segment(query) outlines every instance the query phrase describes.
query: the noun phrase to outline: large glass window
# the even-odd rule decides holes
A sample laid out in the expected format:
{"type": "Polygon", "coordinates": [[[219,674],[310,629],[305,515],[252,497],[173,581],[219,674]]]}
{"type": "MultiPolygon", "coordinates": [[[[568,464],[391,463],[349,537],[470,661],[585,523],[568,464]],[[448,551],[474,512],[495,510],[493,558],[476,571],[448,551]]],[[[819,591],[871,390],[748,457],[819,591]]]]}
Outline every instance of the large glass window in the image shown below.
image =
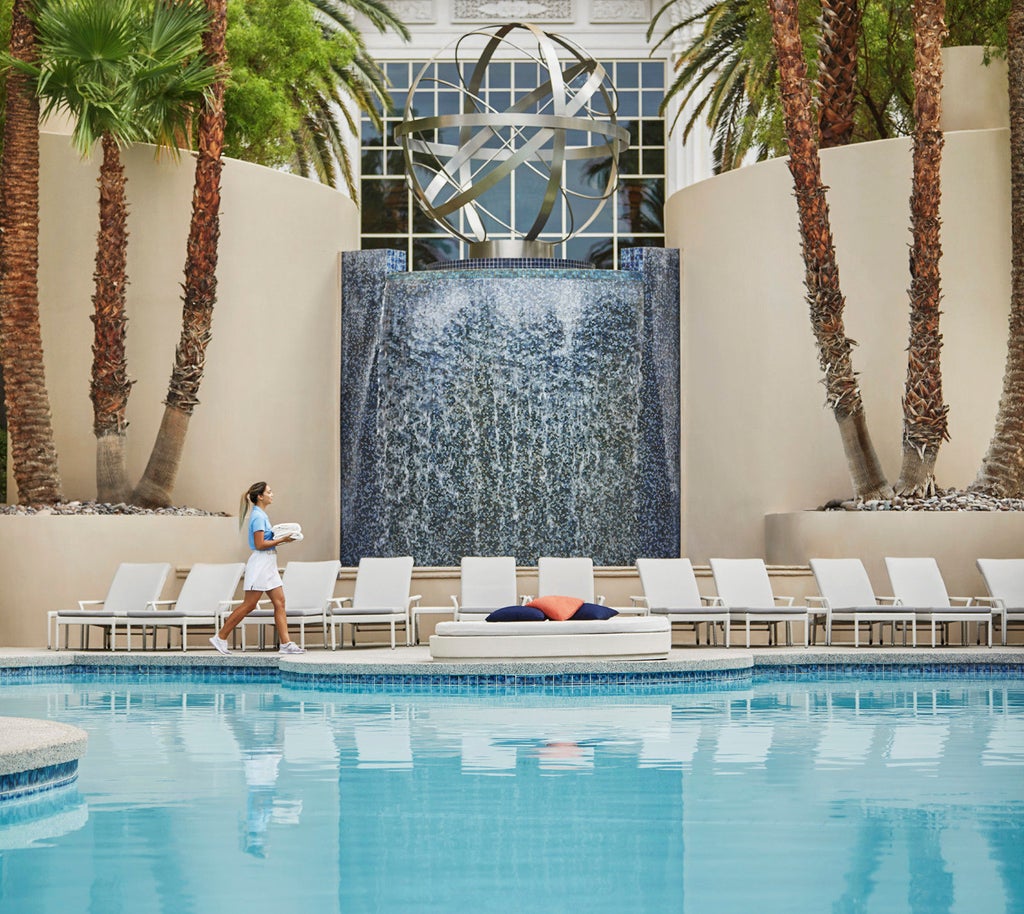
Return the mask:
{"type": "MultiPolygon", "coordinates": [[[[647,60],[622,60],[603,63],[618,96],[618,121],[630,132],[630,149],[621,157],[619,190],[585,231],[556,247],[556,256],[592,262],[601,267],[616,267],[621,247],[664,246],[663,208],[665,196],[665,124],[657,112],[665,90],[665,63],[647,60]]],[[[404,180],[404,157],[393,130],[400,123],[410,85],[425,63],[421,61],[386,62],[385,67],[396,109],[385,120],[383,135],[364,117],[362,125],[362,169],[361,200],[363,249],[390,248],[405,250],[413,269],[441,260],[466,258],[467,244],[446,233],[420,210],[404,180]]],[[[487,103],[497,110],[505,110],[539,83],[538,65],[519,61],[512,63],[491,63],[482,92],[487,103]]],[[[427,74],[437,80],[422,80],[412,101],[415,117],[458,113],[459,93],[442,84],[459,82],[454,64],[433,62],[427,74]]],[[[516,173],[515,207],[536,213],[544,183],[525,170],[516,173]]],[[[587,183],[596,188],[604,187],[600,161],[567,163],[569,187],[587,183]]],[[[550,217],[542,239],[553,240],[566,233],[572,217],[564,203],[550,217]]],[[[494,201],[502,216],[508,218],[509,201],[494,201]]],[[[515,223],[522,232],[528,227],[528,221],[520,218],[515,223]]]]}

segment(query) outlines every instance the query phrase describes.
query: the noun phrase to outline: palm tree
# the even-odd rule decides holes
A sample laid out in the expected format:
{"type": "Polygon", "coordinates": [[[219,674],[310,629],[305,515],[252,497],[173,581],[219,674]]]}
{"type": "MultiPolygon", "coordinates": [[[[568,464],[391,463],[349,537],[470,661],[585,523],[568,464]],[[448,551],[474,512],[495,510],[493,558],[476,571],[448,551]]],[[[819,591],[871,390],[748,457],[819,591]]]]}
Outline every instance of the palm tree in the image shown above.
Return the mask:
{"type": "MultiPolygon", "coordinates": [[[[744,53],[754,16],[749,0],[716,0],[704,8],[671,26],[656,44],[654,50],[698,25],[701,29],[676,61],[677,76],[667,90],[660,109],[663,115],[674,97],[680,96],[680,107],[669,127],[670,133],[677,125],[680,116],[692,100],[696,102],[684,126],[682,138],[684,144],[703,117],[712,131],[714,168],[716,172],[737,168],[750,151],[756,151],[759,158],[768,157],[770,150],[757,133],[757,125],[773,105],[778,72],[772,55],[757,57],[744,53]]],[[[652,37],[662,17],[671,11],[678,0],[669,0],[656,13],[648,30],[648,38],[652,37]]]]}
{"type": "Polygon", "coordinates": [[[845,334],[843,322],[844,297],[841,291],[825,189],[821,180],[817,140],[812,123],[812,105],[795,0],[769,0],[774,42],[777,52],[783,108],[790,153],[788,163],[793,178],[798,206],[806,286],[812,326],[825,379],[827,404],[832,410],[838,425],[856,497],[860,499],[888,498],[892,494],[870,439],[864,408],[851,357],[853,342],[845,334]]]}
{"type": "Polygon", "coordinates": [[[300,126],[294,136],[296,151],[294,164],[299,172],[308,178],[314,175],[331,186],[337,186],[338,166],[353,200],[358,200],[358,190],[346,141],[348,136],[360,136],[360,131],[352,110],[353,102],[357,112],[366,113],[377,130],[383,128],[380,110],[390,111],[392,102],[384,74],[368,53],[363,38],[350,14],[361,14],[382,34],[391,28],[406,42],[410,37],[408,29],[380,0],[307,0],[317,12],[326,38],[343,36],[354,45],[355,53],[347,65],[335,68],[336,84],[308,99],[295,98],[294,103],[303,112],[300,126]]]}
{"type": "Polygon", "coordinates": [[[206,11],[198,0],[157,0],[148,4],[132,0],[51,0],[35,16],[41,61],[21,68],[35,80],[37,94],[44,100],[43,116],[63,109],[74,119],[73,145],[85,157],[100,140],[102,151],[99,179],[100,192],[93,321],[95,328],[91,388],[97,444],[97,498],[102,501],[123,501],[130,495],[125,466],[126,407],[131,387],[125,358],[127,214],[126,181],[118,147],[136,141],[151,141],[173,149],[172,138],[184,132],[193,108],[213,78],[213,71],[201,58],[201,37],[207,21],[206,11]]]}
{"type": "Polygon", "coordinates": [[[202,38],[204,60],[217,68],[217,77],[200,111],[191,222],[187,244],[181,332],[169,384],[164,413],[146,469],[133,494],[132,502],[144,506],[168,506],[176,479],[190,419],[198,402],[198,392],[203,376],[206,350],[212,336],[212,318],[216,298],[222,159],[225,126],[224,97],[226,70],[226,0],[205,0],[210,22],[202,38]]]}
{"type": "MultiPolygon", "coordinates": [[[[54,503],[63,499],[44,369],[38,301],[39,151],[39,105],[28,76],[14,69],[8,74],[0,187],[0,364],[3,372],[11,459],[20,500],[26,503],[54,503]]],[[[11,59],[31,66],[36,59],[35,30],[28,14],[29,0],[14,0],[10,48],[11,59]]]]}
{"type": "MultiPolygon", "coordinates": [[[[132,496],[133,502],[146,506],[170,506],[190,421],[196,407],[205,365],[205,353],[212,336],[212,318],[216,299],[220,189],[225,124],[224,97],[227,60],[225,41],[227,21],[227,0],[206,0],[211,20],[203,40],[205,57],[221,73],[200,114],[192,218],[186,256],[182,326],[161,424],[145,471],[132,496]]],[[[379,121],[374,98],[390,102],[381,71],[367,55],[357,28],[346,13],[346,7],[366,16],[381,31],[390,26],[408,39],[408,32],[383,4],[370,0],[309,0],[319,13],[326,38],[342,32],[356,43],[357,51],[348,67],[336,73],[339,83],[307,100],[293,92],[292,103],[304,112],[295,137],[298,169],[307,176],[315,172],[321,180],[335,187],[338,162],[353,198],[357,195],[346,145],[346,134],[336,115],[341,112],[353,134],[358,134],[344,97],[344,88],[379,121]]]]}
{"type": "Polygon", "coordinates": [[[999,497],[1024,497],[1024,0],[1013,0],[1007,22],[1010,115],[1011,233],[1011,293],[1007,360],[993,438],[970,490],[999,497]]]}
{"type": "Polygon", "coordinates": [[[819,42],[819,84],[820,90],[819,123],[820,147],[825,148],[845,145],[851,142],[854,134],[856,102],[857,51],[863,7],[858,0],[822,0],[821,34],[819,42]]]}
{"type": "Polygon", "coordinates": [[[935,494],[934,464],[942,441],[948,438],[947,423],[948,406],[943,403],[940,366],[941,336],[939,329],[940,280],[939,263],[941,255],[939,207],[941,198],[940,168],[944,137],[940,126],[942,74],[941,45],[946,33],[944,18],[946,0],[917,0],[914,4],[915,34],[915,125],[913,151],[913,181],[911,203],[913,242],[911,253],[911,304],[907,378],[904,397],[903,458],[896,491],[900,495],[919,496],[935,494]]]}

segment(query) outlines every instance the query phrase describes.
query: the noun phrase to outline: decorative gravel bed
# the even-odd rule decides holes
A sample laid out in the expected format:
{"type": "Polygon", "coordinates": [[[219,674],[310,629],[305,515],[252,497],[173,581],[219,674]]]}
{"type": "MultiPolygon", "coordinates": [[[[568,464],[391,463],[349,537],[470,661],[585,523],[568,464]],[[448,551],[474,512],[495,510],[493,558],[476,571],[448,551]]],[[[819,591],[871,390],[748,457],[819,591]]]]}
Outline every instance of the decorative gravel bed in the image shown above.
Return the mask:
{"type": "Polygon", "coordinates": [[[223,512],[214,512],[191,507],[148,508],[122,503],[113,504],[88,501],[73,501],[49,505],[0,505],[0,515],[161,515],[184,516],[229,516],[223,512]]]}
{"type": "Polygon", "coordinates": [[[891,499],[858,502],[854,500],[833,500],[824,505],[820,510],[875,511],[1024,511],[1024,499],[1012,498],[1000,498],[952,489],[932,497],[902,497],[896,496],[891,499]]]}

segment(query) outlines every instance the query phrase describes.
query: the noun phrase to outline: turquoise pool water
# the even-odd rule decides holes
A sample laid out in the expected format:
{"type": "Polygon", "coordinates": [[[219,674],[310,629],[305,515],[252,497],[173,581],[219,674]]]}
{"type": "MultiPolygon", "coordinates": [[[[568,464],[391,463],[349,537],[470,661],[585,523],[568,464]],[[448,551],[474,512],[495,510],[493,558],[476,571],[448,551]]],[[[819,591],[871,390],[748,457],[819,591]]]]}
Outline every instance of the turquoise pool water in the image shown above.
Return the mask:
{"type": "Polygon", "coordinates": [[[1024,912],[1024,682],[1018,680],[756,681],[654,696],[481,695],[453,696],[313,692],[279,683],[96,680],[7,686],[0,690],[0,715],[44,717],[75,723],[91,734],[77,786],[59,797],[0,810],[0,910],[6,914],[269,912],[685,912],[691,914],[746,912],[912,912],[916,914],[1024,912]]]}

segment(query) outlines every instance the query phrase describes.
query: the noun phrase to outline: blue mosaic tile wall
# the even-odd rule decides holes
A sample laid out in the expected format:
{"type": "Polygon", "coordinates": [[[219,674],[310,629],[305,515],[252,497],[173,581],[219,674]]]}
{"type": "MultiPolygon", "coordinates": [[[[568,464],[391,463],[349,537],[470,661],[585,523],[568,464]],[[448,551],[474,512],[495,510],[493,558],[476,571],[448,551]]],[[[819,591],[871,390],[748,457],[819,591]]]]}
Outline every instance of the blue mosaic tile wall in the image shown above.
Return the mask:
{"type": "Polygon", "coordinates": [[[679,249],[649,248],[631,248],[623,251],[620,258],[620,270],[638,273],[644,284],[644,323],[641,356],[642,370],[639,448],[640,481],[637,514],[644,520],[638,531],[637,555],[641,557],[675,557],[679,555],[680,533],[680,390],[679,249]]]}
{"type": "Polygon", "coordinates": [[[78,760],[66,762],[34,769],[0,775],[0,802],[23,798],[46,791],[66,786],[77,778],[78,768],[78,760]]]}
{"type": "Polygon", "coordinates": [[[441,261],[426,265],[423,269],[429,271],[441,270],[448,271],[475,269],[594,269],[595,265],[588,261],[547,258],[470,258],[472,259],[441,261]]]}
{"type": "Polygon", "coordinates": [[[355,566],[363,555],[412,555],[421,566],[458,565],[463,555],[514,555],[520,564],[535,564],[540,555],[586,555],[600,565],[629,565],[639,556],[677,556],[679,549],[678,253],[645,248],[622,271],[498,269],[396,273],[398,252],[353,252],[343,257],[342,374],[342,563],[355,566]]]}

